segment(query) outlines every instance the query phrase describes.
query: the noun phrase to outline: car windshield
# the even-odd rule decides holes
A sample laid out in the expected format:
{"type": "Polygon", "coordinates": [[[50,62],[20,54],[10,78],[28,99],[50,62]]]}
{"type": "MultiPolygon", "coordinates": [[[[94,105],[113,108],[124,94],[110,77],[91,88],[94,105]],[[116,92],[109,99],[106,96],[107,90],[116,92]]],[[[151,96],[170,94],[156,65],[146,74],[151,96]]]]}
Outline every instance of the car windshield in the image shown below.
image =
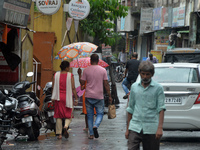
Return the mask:
{"type": "Polygon", "coordinates": [[[156,67],[155,69],[155,73],[153,77],[154,80],[160,83],[198,83],[199,81],[198,77],[198,73],[197,69],[193,68],[189,68],[175,67],[156,67]]]}

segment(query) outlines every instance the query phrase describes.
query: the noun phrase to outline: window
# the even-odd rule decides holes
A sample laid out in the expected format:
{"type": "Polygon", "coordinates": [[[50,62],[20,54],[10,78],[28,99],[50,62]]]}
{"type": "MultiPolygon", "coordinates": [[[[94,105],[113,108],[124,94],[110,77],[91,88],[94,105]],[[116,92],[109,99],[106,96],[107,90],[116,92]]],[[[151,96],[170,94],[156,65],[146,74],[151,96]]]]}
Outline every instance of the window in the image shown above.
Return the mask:
{"type": "Polygon", "coordinates": [[[155,68],[155,73],[153,77],[154,80],[160,83],[198,83],[198,76],[197,69],[193,68],[189,68],[175,67],[164,67],[162,68],[159,67],[155,68]]]}

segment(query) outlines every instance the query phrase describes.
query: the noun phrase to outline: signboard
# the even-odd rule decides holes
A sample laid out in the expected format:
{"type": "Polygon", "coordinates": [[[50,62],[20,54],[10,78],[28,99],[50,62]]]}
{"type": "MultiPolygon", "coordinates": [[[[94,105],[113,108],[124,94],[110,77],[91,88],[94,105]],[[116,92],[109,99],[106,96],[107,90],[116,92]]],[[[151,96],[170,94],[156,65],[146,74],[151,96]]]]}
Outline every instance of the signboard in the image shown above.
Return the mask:
{"type": "Polygon", "coordinates": [[[156,39],[156,45],[168,45],[169,43],[169,35],[171,32],[171,30],[161,30],[159,31],[158,31],[155,33],[157,38],[156,39]]]}
{"type": "Polygon", "coordinates": [[[140,34],[151,32],[152,32],[153,24],[153,9],[151,8],[141,8],[141,12],[140,27],[140,34]]]}
{"type": "Polygon", "coordinates": [[[125,28],[125,17],[121,17],[121,29],[119,30],[124,30],[125,28]]]}
{"type": "Polygon", "coordinates": [[[185,7],[175,7],[177,8],[173,8],[173,14],[172,27],[177,27],[186,25],[184,24],[185,22],[185,7]]]}
{"type": "Polygon", "coordinates": [[[158,8],[153,9],[153,30],[157,30],[161,29],[161,19],[162,11],[162,7],[158,7],[158,8]]]}
{"type": "Polygon", "coordinates": [[[88,1],[86,0],[71,0],[69,4],[69,13],[70,17],[71,17],[77,20],[81,20],[85,19],[88,15],[90,11],[90,6],[88,1]]]}
{"type": "Polygon", "coordinates": [[[168,27],[171,27],[172,25],[172,16],[173,18],[172,13],[172,7],[168,7],[168,27]]]}
{"type": "Polygon", "coordinates": [[[163,45],[156,45],[156,49],[159,50],[163,51],[161,52],[166,52],[167,50],[167,46],[163,45]]]}
{"type": "Polygon", "coordinates": [[[29,17],[30,9],[32,1],[32,0],[0,0],[0,22],[4,22],[19,25],[26,26],[29,17]]]}
{"type": "Polygon", "coordinates": [[[102,44],[102,56],[103,58],[107,57],[111,57],[112,55],[111,46],[107,45],[106,47],[105,44],[102,44]]]}
{"type": "Polygon", "coordinates": [[[126,38],[126,52],[129,52],[130,50],[130,42],[129,38],[126,38]]]}
{"type": "Polygon", "coordinates": [[[162,14],[161,25],[161,29],[166,28],[164,27],[169,27],[168,16],[168,8],[164,7],[163,9],[162,7],[162,14]]]}
{"type": "Polygon", "coordinates": [[[154,57],[155,56],[158,60],[159,63],[163,62],[162,61],[162,51],[160,50],[151,50],[151,55],[152,53],[154,57]]]}
{"type": "Polygon", "coordinates": [[[43,13],[43,14],[50,15],[55,14],[60,8],[61,4],[61,0],[36,0],[36,5],[39,11],[43,13]]]}

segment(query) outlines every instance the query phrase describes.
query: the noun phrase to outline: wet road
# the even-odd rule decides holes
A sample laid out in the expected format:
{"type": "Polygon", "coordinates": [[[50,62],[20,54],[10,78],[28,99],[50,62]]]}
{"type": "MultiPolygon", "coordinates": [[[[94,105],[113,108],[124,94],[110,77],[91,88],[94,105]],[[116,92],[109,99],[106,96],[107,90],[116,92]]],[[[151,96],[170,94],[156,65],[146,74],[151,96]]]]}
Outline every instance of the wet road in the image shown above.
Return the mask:
{"type": "MultiPolygon", "coordinates": [[[[41,134],[38,139],[38,141],[30,142],[31,141],[26,141],[27,137],[20,137],[15,141],[13,136],[9,136],[8,140],[2,146],[3,150],[51,150],[49,149],[58,150],[127,150],[127,141],[124,136],[126,128],[126,121],[125,123],[126,113],[125,109],[127,100],[121,99],[124,95],[123,91],[121,87],[121,84],[117,84],[118,94],[120,101],[119,107],[116,112],[118,116],[114,119],[107,119],[107,115],[105,113],[102,123],[98,129],[100,137],[97,139],[92,140],[88,139],[88,135],[82,130],[85,126],[84,119],[84,115],[81,114],[82,110],[80,109],[74,109],[74,117],[70,126],[69,132],[70,136],[68,139],[63,138],[62,140],[57,140],[54,132],[48,131],[46,134],[44,128],[41,129],[41,134]]],[[[160,150],[199,150],[200,144],[200,132],[188,132],[174,131],[176,132],[168,131],[164,131],[164,135],[161,141],[161,145],[160,150]]],[[[105,108],[105,112],[108,110],[105,108]]],[[[142,150],[142,145],[141,148],[142,150]]]]}

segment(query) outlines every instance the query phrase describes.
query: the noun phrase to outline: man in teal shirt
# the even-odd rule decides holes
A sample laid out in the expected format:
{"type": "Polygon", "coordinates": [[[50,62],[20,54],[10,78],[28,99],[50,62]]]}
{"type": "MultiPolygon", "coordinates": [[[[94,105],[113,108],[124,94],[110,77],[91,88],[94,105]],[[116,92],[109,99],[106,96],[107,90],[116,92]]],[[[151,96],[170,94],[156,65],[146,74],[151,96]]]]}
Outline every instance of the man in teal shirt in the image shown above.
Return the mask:
{"type": "Polygon", "coordinates": [[[125,134],[125,136],[128,140],[128,150],[139,150],[140,142],[142,142],[143,148],[143,150],[159,150],[160,144],[160,138],[162,137],[163,131],[164,111],[166,110],[164,102],[165,98],[163,88],[160,84],[155,82],[151,79],[154,74],[154,68],[153,64],[149,61],[144,61],[140,63],[139,68],[139,73],[141,77],[141,81],[138,81],[133,84],[132,84],[130,92],[128,108],[127,107],[128,115],[127,130],[125,134]]]}

